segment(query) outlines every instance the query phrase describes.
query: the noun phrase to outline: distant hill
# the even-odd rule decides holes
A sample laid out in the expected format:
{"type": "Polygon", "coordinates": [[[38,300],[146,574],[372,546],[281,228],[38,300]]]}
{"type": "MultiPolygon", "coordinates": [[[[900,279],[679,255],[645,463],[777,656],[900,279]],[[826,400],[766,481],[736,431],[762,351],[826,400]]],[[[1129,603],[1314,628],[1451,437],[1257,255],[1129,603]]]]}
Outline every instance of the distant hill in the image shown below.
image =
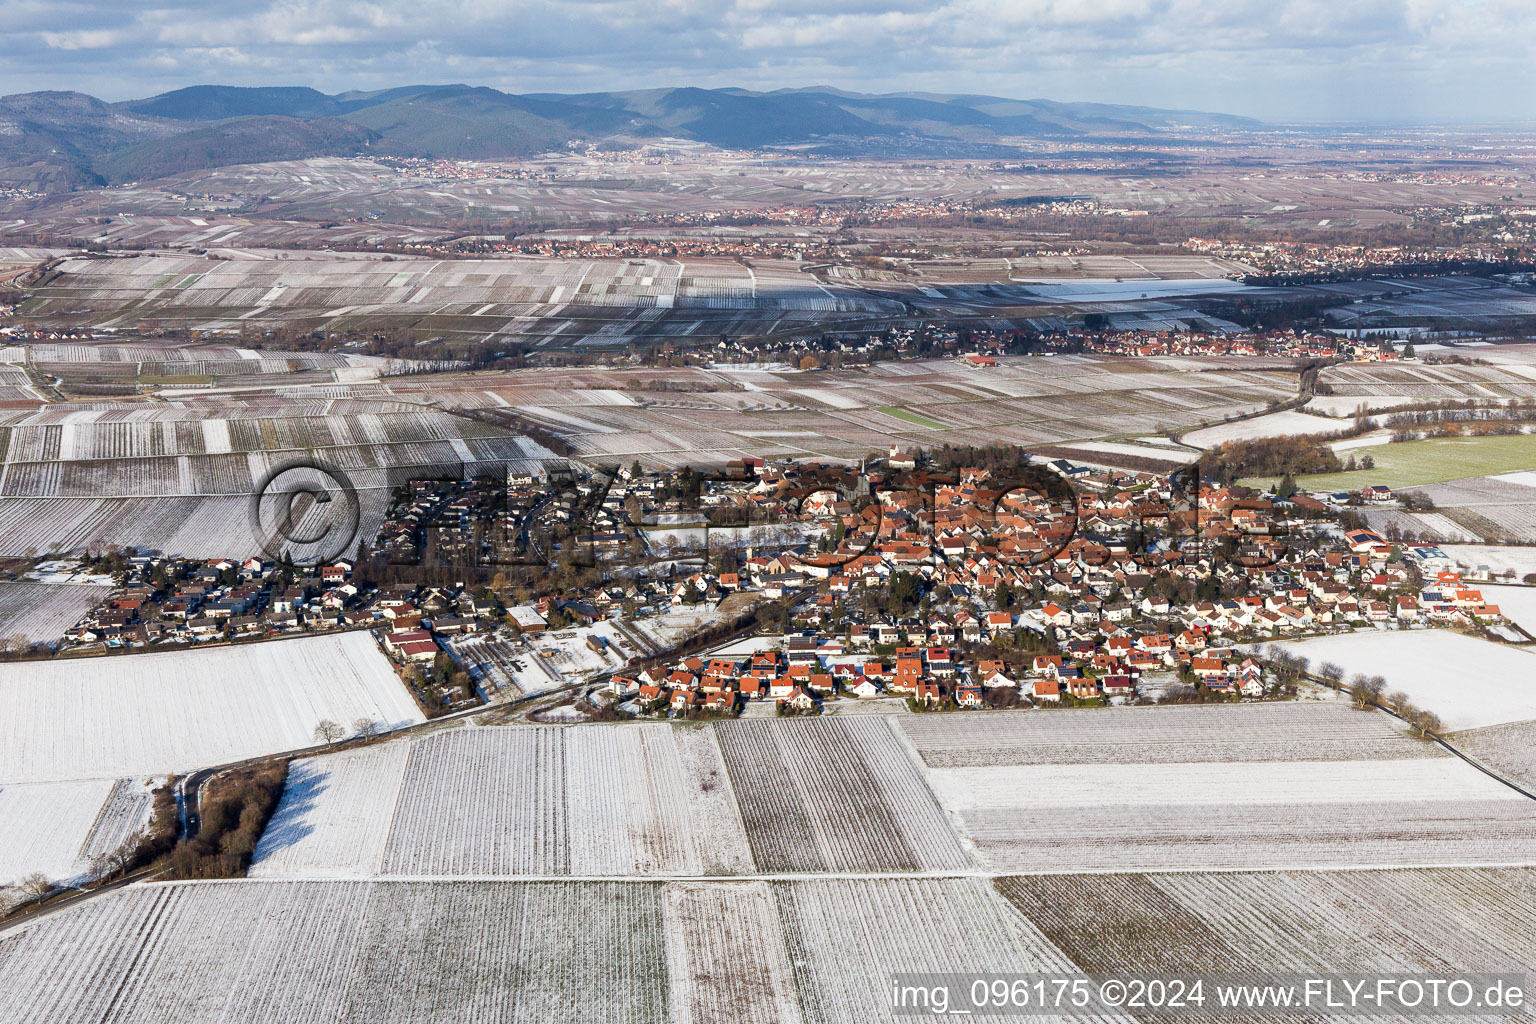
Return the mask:
{"type": "Polygon", "coordinates": [[[142,142],[114,151],[95,161],[95,167],[110,181],[148,180],[210,167],[359,153],[378,137],[364,126],[334,116],[306,121],[289,117],[259,116],[210,123],[161,139],[142,142]]]}
{"type": "Polygon", "coordinates": [[[346,108],[334,98],[307,87],[262,87],[194,86],[159,95],[148,99],[129,101],[118,106],[137,113],[167,119],[189,121],[209,121],[236,117],[271,115],[305,119],[328,117],[343,113],[346,108]]]}
{"type": "Polygon", "coordinates": [[[844,153],[996,154],[1020,140],[1043,138],[1137,138],[1250,129],[1260,123],[1230,115],[1125,106],[941,94],[865,95],[823,87],[758,92],[736,89],[670,88],[620,92],[515,95],[468,85],[428,85],[330,95],[306,87],[238,87],[207,85],[110,105],[80,93],[46,92],[0,97],[0,179],[51,191],[133,180],[230,164],[361,153],[476,159],[527,156],[582,141],[629,143],[661,137],[683,138],[734,150],[792,146],[844,153]]]}

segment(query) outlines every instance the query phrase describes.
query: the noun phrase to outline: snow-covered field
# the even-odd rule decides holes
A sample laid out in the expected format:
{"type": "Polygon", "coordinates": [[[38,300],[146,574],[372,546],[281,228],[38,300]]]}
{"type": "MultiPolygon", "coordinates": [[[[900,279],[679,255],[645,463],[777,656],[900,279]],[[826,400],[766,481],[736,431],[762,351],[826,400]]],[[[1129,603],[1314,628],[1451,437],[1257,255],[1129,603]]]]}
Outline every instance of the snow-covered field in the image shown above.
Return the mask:
{"type": "Polygon", "coordinates": [[[286,1024],[435,1024],[446,1021],[603,1021],[656,1024],[667,1020],[667,982],[662,934],[661,886],[618,882],[553,885],[521,883],[277,882],[245,881],[137,886],[114,892],[0,937],[0,1015],[10,1024],[59,1024],[88,1021],[205,1024],[221,1021],[268,1021],[286,1024]]]}
{"type": "Polygon", "coordinates": [[[713,656],[743,658],[749,655],[782,648],[785,639],[782,634],[754,634],[734,640],[727,644],[701,653],[699,657],[708,658],[713,656]]]}
{"type": "Polygon", "coordinates": [[[1357,437],[1347,438],[1333,442],[1328,446],[1334,451],[1342,456],[1346,453],[1360,449],[1376,447],[1391,443],[1392,434],[1384,429],[1357,437]]]}
{"type": "Polygon", "coordinates": [[[607,876],[741,873],[751,869],[750,853],[713,731],[708,727],[632,724],[579,727],[489,727],[454,731],[296,762],[275,816],[258,848],[251,874],[255,877],[597,875],[607,876]]]}
{"type": "Polygon", "coordinates": [[[706,602],[691,606],[675,606],[659,616],[639,618],[632,624],[662,644],[676,644],[688,638],[718,618],[716,606],[706,602]]]}
{"type": "Polygon", "coordinates": [[[1536,756],[1532,755],[1536,747],[1536,721],[1501,724],[1459,732],[1450,737],[1457,748],[1532,791],[1536,791],[1536,756]]]}
{"type": "Polygon", "coordinates": [[[1483,584],[1479,586],[1487,602],[1498,605],[1503,615],[1532,635],[1536,635],[1536,587],[1516,586],[1500,586],[1483,584]]]}
{"type": "Polygon", "coordinates": [[[315,877],[365,877],[378,874],[385,842],[391,825],[411,743],[403,739],[290,763],[284,794],[256,849],[250,874],[254,877],[300,875],[315,877]]]}
{"type": "MultiPolygon", "coordinates": [[[[829,1024],[913,1020],[891,1012],[893,973],[1231,973],[1249,964],[1320,975],[1341,970],[1394,974],[1497,969],[1523,975],[1536,970],[1528,920],[1536,886],[1533,869],[1438,870],[1051,875],[1004,878],[812,879],[773,883],[706,880],[662,883],[345,881],[156,883],[118,890],[0,935],[0,1007],[14,1024],[110,1020],[120,1024],[280,1020],[288,1024],[436,1024],[443,1021],[580,1021],[595,1024],[829,1024]]],[[[1021,1017],[978,1015],[971,1019],[1003,1022],[1021,1017]]]]}
{"type": "Polygon", "coordinates": [[[1454,757],[1431,757],[1377,761],[1164,763],[1156,764],[1072,764],[1001,766],[929,770],[929,780],[944,806],[957,811],[1097,806],[1198,805],[1211,803],[1215,794],[1228,794],[1233,801],[1249,805],[1359,803],[1395,803],[1419,800],[1524,800],[1497,780],[1471,770],[1454,757]]]}
{"type": "Polygon", "coordinates": [[[76,873],[81,848],[114,785],[111,780],[0,786],[0,821],[4,822],[0,843],[0,884],[10,883],[34,871],[43,873],[51,879],[65,879],[76,873]]]}
{"type": "Polygon", "coordinates": [[[0,884],[7,884],[37,871],[54,881],[65,881],[86,875],[91,857],[115,850],[133,832],[147,824],[152,804],[148,780],[106,780],[0,785],[0,884]]]}
{"type": "Polygon", "coordinates": [[[1411,737],[1384,714],[1357,711],[1338,700],[1197,708],[1172,707],[994,713],[983,716],[911,716],[898,720],[928,767],[925,778],[983,866],[999,872],[1156,870],[1168,868],[1234,868],[1536,862],[1536,805],[1438,748],[1411,737]]]}
{"type": "Polygon", "coordinates": [[[1219,424],[1186,433],[1182,438],[1186,443],[1202,447],[1210,447],[1232,440],[1245,440],[1290,435],[1311,435],[1335,433],[1348,428],[1351,424],[1351,420],[1322,417],[1293,410],[1288,410],[1236,422],[1219,424]]]}
{"type": "Polygon", "coordinates": [[[424,718],[368,632],[347,633],[196,650],[0,665],[0,781],[50,781],[158,774],[313,745],[315,725],[327,718],[350,730],[355,721],[367,718],[393,729],[424,718]]]}
{"type": "Polygon", "coordinates": [[[667,724],[477,727],[308,759],[294,765],[283,799],[257,851],[252,873],[255,877],[485,877],[586,875],[613,876],[746,874],[754,871],[960,869],[969,863],[959,840],[931,794],[909,749],[885,716],[837,716],[816,720],[667,724]]]}
{"type": "MultiPolygon", "coordinates": [[[[1108,876],[1036,876],[1003,880],[998,887],[1028,919],[1036,921],[1084,972],[1226,973],[1253,965],[1276,971],[1329,973],[1347,965],[1351,971],[1385,972],[1434,969],[1430,964],[1528,963],[1536,957],[1528,942],[1531,899],[1536,895],[1536,872],[1526,869],[1176,873],[1108,876]]],[[[1360,1020],[1346,1011],[1338,1016],[1312,1011],[1312,1020],[1360,1020]]],[[[1231,1019],[1280,1020],[1289,1015],[1251,1015],[1231,1019]]]]}
{"type": "MultiPolygon", "coordinates": [[[[779,886],[779,913],[805,1019],[820,1024],[855,1021],[942,1019],[939,1015],[897,1016],[891,1013],[891,975],[900,972],[960,973],[981,970],[1008,973],[1071,971],[1071,961],[1035,922],[1014,912],[991,884],[979,878],[896,880],[812,880],[779,886]]],[[[1025,1018],[988,1015],[954,1019],[1006,1021],[1025,1018]]]]}
{"type": "Polygon", "coordinates": [[[965,852],[890,718],[883,716],[835,716],[812,719],[724,721],[716,729],[758,869],[767,871],[883,871],[955,869],[968,863],[965,852]]]}
{"type": "Polygon", "coordinates": [[[1463,566],[1474,569],[1481,565],[1486,565],[1494,572],[1513,571],[1520,577],[1536,572],[1536,546],[1465,545],[1441,544],[1441,549],[1463,566]]]}
{"type": "Polygon", "coordinates": [[[1025,711],[976,715],[911,715],[899,719],[899,728],[907,734],[925,764],[934,769],[1005,765],[1101,764],[1122,765],[1189,764],[1193,763],[1381,760],[1424,757],[1424,745],[1409,741],[1380,716],[1360,714],[1337,700],[1232,705],[1137,707],[1106,713],[1100,709],[1053,710],[1047,713],[1025,711]]]}
{"type": "Polygon", "coordinates": [[[115,892],[0,937],[0,1003],[17,1024],[111,1019],[119,1024],[269,1020],[295,1024],[435,1024],[442,1021],[579,1021],[597,1024],[710,1024],[830,1024],[852,1020],[889,1021],[892,972],[1027,971],[1071,972],[1072,960],[982,878],[868,880],[809,880],[778,884],[717,882],[633,883],[239,881],[148,885],[115,892]]]}
{"type": "Polygon", "coordinates": [[[678,883],[666,886],[663,906],[668,974],[673,979],[692,979],[691,983],[669,985],[673,1022],[740,1022],[744,1024],[803,1024],[792,962],[786,947],[773,888],[767,882],[745,882],[728,886],[715,883],[678,883]]]}
{"type": "Polygon", "coordinates": [[[56,584],[25,582],[0,582],[0,637],[15,642],[20,638],[29,643],[57,641],[91,609],[111,592],[111,586],[80,584],[56,584]]]}
{"type": "Polygon", "coordinates": [[[1357,673],[1385,676],[1389,689],[1405,692],[1415,705],[1437,713],[1449,731],[1536,719],[1536,654],[1443,630],[1417,631],[1372,631],[1280,644],[1310,659],[1313,667],[1327,660],[1341,665],[1348,676],[1357,673]]]}
{"type": "Polygon", "coordinates": [[[1450,541],[1475,542],[1480,539],[1478,535],[1462,526],[1443,513],[1437,512],[1410,512],[1398,509],[1362,509],[1368,527],[1391,537],[1390,528],[1395,526],[1404,538],[1411,538],[1434,542],[1442,539],[1450,541]]]}
{"type": "Polygon", "coordinates": [[[1161,445],[1106,441],[1073,441],[1070,447],[1075,450],[1102,453],[1108,455],[1120,455],[1158,459],[1176,462],[1191,462],[1196,454],[1186,449],[1171,447],[1165,443],[1161,445]]]}
{"type": "Polygon", "coordinates": [[[762,719],[701,724],[547,725],[462,728],[299,761],[255,858],[253,878],[449,878],[695,876],[814,872],[1119,871],[1165,867],[1282,868],[1325,865],[1519,862],[1536,857],[1536,806],[1437,747],[1412,737],[1384,713],[1360,712],[1333,698],[1264,704],[924,715],[834,715],[812,720],[762,719]]]}

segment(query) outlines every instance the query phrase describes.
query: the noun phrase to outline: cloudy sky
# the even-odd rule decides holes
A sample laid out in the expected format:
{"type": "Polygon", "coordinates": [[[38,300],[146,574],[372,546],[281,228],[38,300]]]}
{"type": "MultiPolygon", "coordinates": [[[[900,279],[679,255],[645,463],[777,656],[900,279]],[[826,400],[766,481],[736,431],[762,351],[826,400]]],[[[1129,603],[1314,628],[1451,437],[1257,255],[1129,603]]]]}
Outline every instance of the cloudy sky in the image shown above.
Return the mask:
{"type": "Polygon", "coordinates": [[[463,82],[514,91],[586,91],[688,84],[758,88],[828,84],[861,91],[970,92],[1217,110],[1280,120],[1535,120],[1536,0],[648,0],[29,0],[4,0],[0,13],[0,93],[72,88],[112,100],[143,96],[190,84],[303,84],[330,92],[422,83],[463,82]]]}

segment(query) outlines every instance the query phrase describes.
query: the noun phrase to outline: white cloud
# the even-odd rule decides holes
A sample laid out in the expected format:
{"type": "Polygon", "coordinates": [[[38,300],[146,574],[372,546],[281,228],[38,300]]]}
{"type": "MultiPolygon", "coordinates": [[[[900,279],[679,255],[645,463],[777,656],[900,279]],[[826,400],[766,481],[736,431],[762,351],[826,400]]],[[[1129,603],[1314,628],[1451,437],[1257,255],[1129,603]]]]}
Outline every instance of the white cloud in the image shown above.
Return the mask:
{"type": "Polygon", "coordinates": [[[685,84],[768,88],[823,83],[868,91],[927,89],[1222,109],[1271,117],[1414,115],[1525,115],[1534,75],[1525,65],[1536,44],[1536,5],[1527,0],[735,0],[159,0],[137,10],[116,0],[9,0],[0,50],[0,89],[77,88],[114,100],[207,81],[256,85],[288,80],[334,90],[460,79],[515,91],[575,91],[685,84]]]}

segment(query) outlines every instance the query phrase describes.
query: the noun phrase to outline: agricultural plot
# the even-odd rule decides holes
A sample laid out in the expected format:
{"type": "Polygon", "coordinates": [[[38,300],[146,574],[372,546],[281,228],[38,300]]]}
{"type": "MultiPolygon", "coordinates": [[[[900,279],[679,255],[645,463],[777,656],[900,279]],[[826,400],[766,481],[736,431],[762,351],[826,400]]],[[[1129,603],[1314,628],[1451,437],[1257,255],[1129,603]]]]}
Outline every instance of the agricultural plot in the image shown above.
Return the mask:
{"type": "Polygon", "coordinates": [[[1350,420],[1332,419],[1293,410],[1288,410],[1236,422],[1220,424],[1189,432],[1181,437],[1185,442],[1203,448],[1211,447],[1232,440],[1247,440],[1292,435],[1317,435],[1334,433],[1348,428],[1352,424],[1350,420]]]}
{"type": "Polygon", "coordinates": [[[152,804],[149,789],[141,780],[108,780],[0,785],[0,819],[7,823],[0,833],[0,887],[37,871],[53,881],[66,881],[87,875],[92,857],[116,850],[131,833],[147,824],[152,804]]]}
{"type": "Polygon", "coordinates": [[[1394,509],[1366,508],[1361,510],[1368,527],[1387,537],[1399,537],[1406,541],[1419,541],[1433,543],[1445,541],[1457,541],[1465,543],[1476,543],[1481,537],[1444,513],[1434,512],[1420,513],[1394,509]]]}
{"type": "MultiPolygon", "coordinates": [[[[1381,445],[1369,449],[1376,466],[1370,469],[1297,477],[1298,486],[1305,490],[1358,490],[1366,485],[1381,484],[1397,489],[1460,480],[1465,477],[1536,469],[1536,436],[1530,435],[1438,438],[1381,445]]],[[[1255,484],[1266,485],[1274,481],[1257,480],[1255,484]]]]}
{"type": "MultiPolygon", "coordinates": [[[[1228,791],[1210,791],[1208,804],[1167,803],[1168,790],[1202,785],[1202,773],[1188,771],[1167,779],[1168,787],[1137,802],[1067,807],[1033,807],[1026,798],[1004,807],[960,811],[964,829],[986,866],[997,871],[1112,872],[1128,870],[1216,869],[1530,863],[1536,838],[1536,819],[1528,800],[1507,789],[1498,794],[1490,788],[1474,796],[1459,787],[1405,803],[1382,805],[1348,800],[1364,791],[1355,788],[1330,803],[1247,804],[1228,791]]],[[[1261,766],[1246,774],[1243,793],[1263,789],[1270,774],[1261,766]]],[[[1386,771],[1355,779],[1368,786],[1386,771]]],[[[1327,784],[1320,769],[1313,778],[1317,788],[1327,784]]],[[[1462,772],[1477,775],[1475,769],[1462,765],[1462,772]]]]}
{"type": "Polygon", "coordinates": [[[141,886],[100,897],[79,910],[0,937],[0,1003],[14,1024],[111,1019],[122,1022],[280,1020],[294,1024],[386,1021],[417,1024],[453,1019],[534,1022],[563,1019],[655,1024],[667,1020],[667,976],[654,965],[665,962],[660,886],[630,884],[243,882],[141,886]]]}
{"type": "Polygon", "coordinates": [[[110,586],[16,582],[0,583],[0,638],[10,639],[14,647],[27,643],[55,643],[112,591],[110,586]]]}
{"type": "MultiPolygon", "coordinates": [[[[1070,959],[1024,916],[1014,913],[986,880],[971,878],[948,879],[803,881],[776,883],[780,917],[806,1024],[834,1024],[854,1020],[905,1019],[891,1014],[890,984],[893,973],[956,973],[982,970],[1001,973],[1075,971],[1070,959]]],[[[969,1019],[1009,1020],[1005,1017],[978,1017],[969,1019]]]]}
{"type": "Polygon", "coordinates": [[[196,650],[0,665],[0,779],[18,782],[102,778],[155,774],[310,746],[317,723],[326,718],[346,726],[366,718],[392,729],[424,718],[368,632],[347,633],[196,650]]]}
{"type": "MultiPolygon", "coordinates": [[[[381,521],[393,487],[417,475],[466,472],[486,466],[538,473],[553,454],[532,440],[468,416],[424,409],[389,397],[358,400],[268,397],[212,398],[142,405],[56,406],[12,418],[0,428],[0,555],[114,544],[197,558],[262,555],[265,540],[251,518],[250,497],[270,475],[279,491],[298,482],[285,468],[319,459],[355,488],[360,535],[372,536],[381,521]]],[[[328,508],[315,506],[310,519],[322,517],[328,508]]]]}
{"type": "Polygon", "coordinates": [[[1138,441],[1090,441],[1074,442],[1069,445],[1041,446],[1035,450],[1040,455],[1066,458],[1070,461],[1133,468],[1157,469],[1168,472],[1191,463],[1196,454],[1188,449],[1162,444],[1138,441]]]}
{"type": "Polygon", "coordinates": [[[1383,412],[1390,413],[1395,407],[1413,404],[1418,400],[1405,396],[1315,396],[1306,405],[1307,410],[1331,417],[1339,419],[1341,426],[1356,414],[1363,405],[1371,413],[1383,412]]]}
{"type": "Polygon", "coordinates": [[[1208,708],[1147,708],[995,714],[975,723],[942,716],[899,719],[923,759],[929,783],[984,865],[999,872],[1068,872],[1373,864],[1484,863],[1526,860],[1536,840],[1536,806],[1496,781],[1393,727],[1383,715],[1357,712],[1340,703],[1291,703],[1208,708]]]}
{"type": "Polygon", "coordinates": [[[4,495],[139,496],[157,487],[163,495],[247,494],[274,468],[299,457],[319,459],[347,471],[404,469],[484,461],[523,462],[550,457],[544,449],[503,429],[471,419],[432,412],[352,412],[323,416],[307,415],[302,406],[238,420],[210,414],[231,411],[211,401],[197,409],[175,409],[162,419],[98,420],[72,413],[64,422],[50,422],[56,413],[11,425],[6,432],[4,495]]]}
{"type": "Polygon", "coordinates": [[[1349,674],[1384,675],[1389,689],[1405,692],[1416,706],[1435,712],[1451,731],[1536,719],[1536,653],[1443,630],[1373,631],[1325,637],[1279,645],[1311,659],[1314,666],[1326,661],[1337,663],[1349,674]]]}
{"type": "Polygon", "coordinates": [[[1194,873],[1016,877],[999,881],[998,889],[1083,971],[1146,973],[1339,972],[1430,973],[1471,969],[1525,973],[1536,956],[1530,937],[1529,901],[1536,892],[1536,873],[1522,868],[1276,873],[1194,873]]]}
{"type": "Polygon", "coordinates": [[[763,871],[881,871],[953,869],[965,866],[968,859],[928,787],[887,719],[879,716],[798,720],[739,720],[718,723],[717,732],[757,867],[763,871]]]}
{"type": "Polygon", "coordinates": [[[1536,792],[1536,721],[1520,721],[1487,726],[1453,733],[1448,738],[1458,749],[1482,762],[1532,792],[1536,792]]]}
{"type": "Polygon", "coordinates": [[[1522,580],[1525,575],[1536,572],[1536,547],[1485,545],[1457,545],[1448,544],[1439,546],[1460,565],[1472,569],[1485,565],[1494,573],[1512,573],[1522,580]]]}
{"type": "Polygon", "coordinates": [[[720,753],[708,727],[628,726],[477,728],[299,762],[255,857],[252,874],[259,877],[356,876],[444,877],[695,875],[748,872],[751,860],[720,753]]]}
{"type": "Polygon", "coordinates": [[[1536,396],[1536,375],[1529,366],[1518,364],[1494,365],[1424,365],[1405,363],[1368,363],[1331,366],[1323,370],[1319,379],[1332,396],[1354,398],[1407,397],[1420,401],[1455,399],[1501,400],[1536,396]]]}
{"type": "MultiPolygon", "coordinates": [[[[252,520],[250,495],[229,495],[155,498],[147,496],[122,498],[0,497],[0,556],[19,556],[39,552],[80,550],[95,546],[119,545],[159,551],[170,556],[203,559],[269,557],[269,523],[259,530],[252,520]]],[[[384,519],[392,492],[388,488],[361,486],[357,491],[359,535],[372,537],[384,519]]],[[[305,536],[322,536],[326,506],[315,504],[299,525],[305,536]]]]}
{"type": "Polygon", "coordinates": [[[1424,746],[1408,740],[1375,717],[1358,713],[1338,702],[1307,702],[1221,706],[1126,708],[1105,713],[1102,709],[1054,710],[1047,714],[1029,712],[963,716],[929,715],[903,716],[897,726],[909,737],[926,767],[943,769],[1014,765],[1135,765],[1246,762],[1330,762],[1421,758],[1424,746]]]}
{"type": "MultiPolygon", "coordinates": [[[[461,391],[444,385],[433,398],[453,407],[484,407],[488,393],[522,417],[558,435],[586,460],[640,460],[654,465],[716,464],[748,453],[856,457],[885,448],[931,441],[937,429],[948,443],[1041,445],[1065,440],[1155,434],[1262,408],[1270,401],[1294,396],[1296,378],[1286,373],[1242,368],[1234,363],[1163,360],[1140,363],[1110,358],[1066,357],[1054,359],[1009,359],[986,371],[942,359],[804,374],[793,371],[677,370],[677,381],[697,391],[655,393],[650,371],[576,370],[519,371],[515,382],[479,375],[461,391]],[[618,404],[610,397],[616,389],[643,404],[618,404]]],[[[401,397],[420,384],[398,377],[388,387],[401,397]]]]}
{"type": "Polygon", "coordinates": [[[890,980],[895,973],[1190,974],[1254,971],[1452,975],[1470,970],[1528,975],[1536,966],[1530,919],[1536,873],[1526,868],[1453,868],[1385,871],[1179,873],[962,878],[645,883],[557,882],[233,882],[153,884],[113,892],[0,936],[0,1003],[15,1024],[108,1019],[124,1024],[276,1019],[298,1024],[475,1020],[698,1024],[728,1020],[759,1024],[838,1024],[851,1020],[893,1021],[890,980]]]}
{"type": "MultiPolygon", "coordinates": [[[[1479,539],[1496,544],[1516,544],[1536,542],[1536,475],[1527,470],[1497,475],[1456,479],[1413,489],[1434,501],[1443,515],[1479,539]]],[[[1513,553],[1523,549],[1503,547],[1484,550],[1509,553],[1498,557],[1510,567],[1530,561],[1530,556],[1513,553]]],[[[1536,445],[1536,437],[1524,439],[1536,445]]]]}
{"type": "Polygon", "coordinates": [[[291,762],[283,795],[258,845],[250,872],[252,877],[366,877],[378,875],[411,744],[397,741],[291,762]]]}
{"type": "Polygon", "coordinates": [[[190,257],[115,260],[110,268],[91,260],[65,259],[54,276],[27,305],[31,316],[112,327],[146,315],[193,328],[218,329],[258,323],[371,324],[403,318],[416,328],[481,336],[508,334],[580,344],[621,344],[659,324],[665,333],[692,334],[702,322],[711,325],[706,335],[719,333],[713,325],[771,323],[786,315],[812,321],[840,315],[901,314],[905,307],[898,300],[834,282],[822,283],[795,263],[759,262],[752,270],[728,258],[691,258],[684,260],[577,260],[524,258],[454,261],[382,259],[323,260],[251,259],[219,261],[190,257]]]}
{"type": "Polygon", "coordinates": [[[1481,589],[1487,602],[1498,606],[1505,617],[1530,634],[1536,637],[1536,588],[1524,586],[1510,586],[1480,585],[1481,589]]]}
{"type": "Polygon", "coordinates": [[[745,1024],[803,1024],[793,965],[785,943],[773,888],[767,882],[743,882],[731,884],[678,882],[665,886],[663,910],[671,1021],[675,1024],[707,1024],[729,1021],[745,1024]]]}

